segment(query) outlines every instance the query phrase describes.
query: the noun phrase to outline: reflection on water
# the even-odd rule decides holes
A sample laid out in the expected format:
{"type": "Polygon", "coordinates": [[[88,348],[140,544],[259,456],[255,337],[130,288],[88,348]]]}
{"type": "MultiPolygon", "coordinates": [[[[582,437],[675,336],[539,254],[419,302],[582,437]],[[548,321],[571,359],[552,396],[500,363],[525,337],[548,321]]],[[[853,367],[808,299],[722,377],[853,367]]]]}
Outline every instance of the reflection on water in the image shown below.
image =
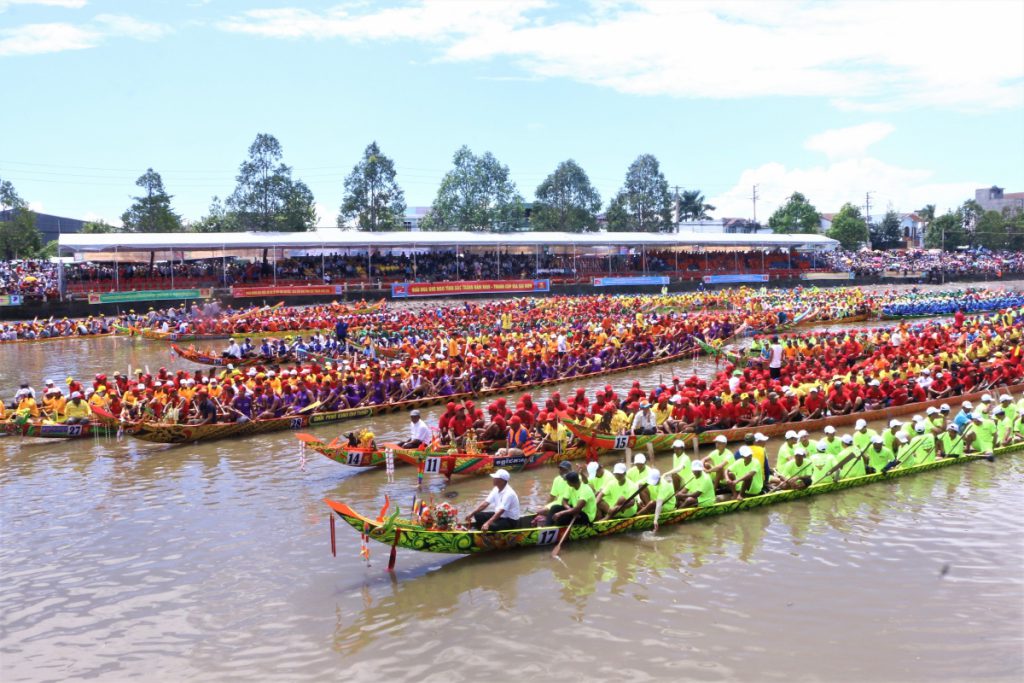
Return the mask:
{"type": "MultiPolygon", "coordinates": [[[[324,496],[336,497],[375,515],[387,495],[406,511],[416,494],[473,506],[490,486],[486,479],[453,482],[430,478],[418,493],[414,471],[399,469],[392,484],[382,472],[357,473],[309,453],[302,470],[297,441],[288,433],[253,440],[170,447],[102,437],[68,444],[0,437],[0,628],[3,682],[150,676],[165,680],[197,679],[487,680],[596,678],[731,680],[753,674],[768,680],[1019,680],[1021,674],[1024,543],[1017,517],[1024,501],[1024,457],[969,464],[860,489],[599,542],[565,546],[557,560],[544,551],[462,559],[400,551],[395,575],[385,572],[388,548],[374,544],[368,567],[359,556],[359,538],[348,527],[338,527],[338,558],[330,557],[324,496]]],[[[43,379],[171,364],[161,346],[106,339],[67,343],[69,351],[0,352],[0,390],[7,391],[23,376],[39,385],[43,379]]],[[[553,468],[514,476],[513,484],[526,505],[544,502],[553,468]]],[[[384,440],[405,434],[404,416],[374,418],[374,431],[384,440]]],[[[695,370],[683,363],[638,375],[644,384],[695,370]]],[[[634,376],[611,377],[616,389],[628,388],[634,376]]],[[[318,430],[330,439],[338,427],[318,430]]],[[[714,368],[699,360],[698,373],[714,368]]]]}

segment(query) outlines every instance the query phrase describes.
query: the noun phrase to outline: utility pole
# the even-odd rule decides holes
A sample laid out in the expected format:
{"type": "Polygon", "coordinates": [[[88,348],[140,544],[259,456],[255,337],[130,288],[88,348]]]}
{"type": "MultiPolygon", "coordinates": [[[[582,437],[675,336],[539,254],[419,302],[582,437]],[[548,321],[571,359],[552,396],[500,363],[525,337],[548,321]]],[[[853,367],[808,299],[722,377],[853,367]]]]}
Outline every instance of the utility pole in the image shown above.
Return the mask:
{"type": "Polygon", "coordinates": [[[865,220],[868,225],[872,224],[871,223],[870,216],[870,209],[871,205],[870,196],[874,191],[867,191],[865,199],[865,220]]]}
{"type": "Polygon", "coordinates": [[[758,192],[758,184],[754,184],[752,190],[753,216],[753,221],[756,225],[756,202],[759,197],[758,192]]]}
{"type": "Polygon", "coordinates": [[[675,194],[674,202],[675,216],[675,220],[677,227],[677,232],[682,219],[681,212],[680,196],[679,191],[679,186],[675,184],[674,188],[675,194]]]}

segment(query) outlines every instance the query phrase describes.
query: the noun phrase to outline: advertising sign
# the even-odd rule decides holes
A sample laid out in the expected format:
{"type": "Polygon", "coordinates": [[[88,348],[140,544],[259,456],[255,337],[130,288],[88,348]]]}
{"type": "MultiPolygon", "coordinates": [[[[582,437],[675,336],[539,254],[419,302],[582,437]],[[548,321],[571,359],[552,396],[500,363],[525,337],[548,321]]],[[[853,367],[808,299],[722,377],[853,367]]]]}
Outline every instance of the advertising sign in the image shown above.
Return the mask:
{"type": "Polygon", "coordinates": [[[203,288],[201,289],[178,289],[117,292],[89,293],[88,300],[90,304],[125,303],[132,302],[147,301],[191,299],[207,299],[212,297],[212,289],[203,288]]]}
{"type": "Polygon", "coordinates": [[[255,298],[289,296],[335,296],[343,294],[343,285],[314,285],[293,287],[289,286],[271,286],[240,286],[231,288],[232,296],[240,298],[255,298]]]}
{"type": "Polygon", "coordinates": [[[635,276],[631,277],[597,277],[593,278],[593,287],[625,286],[662,285],[668,285],[670,281],[669,276],[635,276]]]}
{"type": "Polygon", "coordinates": [[[747,283],[765,283],[769,281],[769,276],[766,274],[727,274],[723,275],[717,275],[703,276],[703,282],[707,284],[747,283]]]}
{"type": "Polygon", "coordinates": [[[428,283],[392,283],[392,297],[397,298],[402,298],[426,296],[453,296],[473,294],[490,294],[509,293],[518,294],[542,292],[550,292],[550,280],[499,280],[459,281],[428,283]]]}

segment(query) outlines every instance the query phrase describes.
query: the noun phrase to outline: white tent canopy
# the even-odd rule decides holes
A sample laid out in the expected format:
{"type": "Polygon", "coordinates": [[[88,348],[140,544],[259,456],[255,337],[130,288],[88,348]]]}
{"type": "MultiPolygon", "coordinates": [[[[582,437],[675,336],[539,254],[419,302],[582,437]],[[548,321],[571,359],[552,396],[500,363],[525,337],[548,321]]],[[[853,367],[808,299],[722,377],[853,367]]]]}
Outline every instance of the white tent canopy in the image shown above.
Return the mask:
{"type": "Polygon", "coordinates": [[[838,247],[838,241],[816,234],[780,235],[776,234],[708,233],[685,233],[659,234],[630,232],[600,233],[523,232],[517,233],[423,232],[402,231],[374,233],[325,228],[309,232],[282,233],[262,232],[196,233],[118,233],[94,234],[66,233],[59,236],[59,244],[62,253],[129,251],[200,251],[274,248],[293,249],[338,249],[450,247],[523,247],[528,246],[573,247],[621,246],[671,249],[705,247],[790,248],[828,250],[838,247]]]}

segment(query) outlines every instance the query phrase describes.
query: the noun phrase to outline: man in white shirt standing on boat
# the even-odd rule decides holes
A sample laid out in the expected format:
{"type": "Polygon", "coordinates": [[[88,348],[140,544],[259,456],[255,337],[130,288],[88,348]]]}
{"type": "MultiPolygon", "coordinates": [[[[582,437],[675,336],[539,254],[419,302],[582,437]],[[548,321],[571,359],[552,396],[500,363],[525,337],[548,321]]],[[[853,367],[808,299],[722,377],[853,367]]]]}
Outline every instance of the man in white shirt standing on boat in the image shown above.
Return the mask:
{"type": "Polygon", "coordinates": [[[774,336],[769,351],[769,368],[771,379],[778,379],[781,375],[781,369],[783,364],[784,352],[783,347],[779,340],[778,336],[774,336]]]}
{"type": "Polygon", "coordinates": [[[497,469],[491,476],[494,486],[483,503],[467,516],[465,521],[481,531],[500,531],[517,528],[519,522],[520,512],[519,500],[517,495],[509,484],[510,478],[509,472],[504,469],[497,469]],[[493,512],[485,511],[489,507],[493,507],[493,512]]]}

